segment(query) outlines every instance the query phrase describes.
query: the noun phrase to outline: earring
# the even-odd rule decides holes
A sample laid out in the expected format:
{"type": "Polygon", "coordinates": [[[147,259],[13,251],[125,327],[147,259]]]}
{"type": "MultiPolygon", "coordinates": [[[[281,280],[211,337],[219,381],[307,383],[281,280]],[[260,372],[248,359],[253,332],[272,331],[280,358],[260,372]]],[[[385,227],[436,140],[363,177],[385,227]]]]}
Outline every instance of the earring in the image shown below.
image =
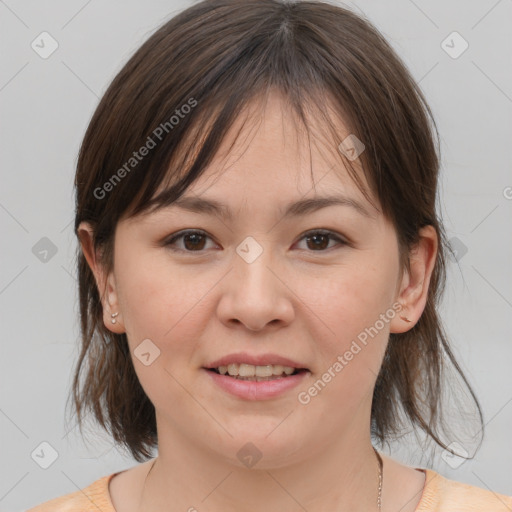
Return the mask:
{"type": "Polygon", "coordinates": [[[116,323],[116,321],[115,317],[117,317],[119,313],[117,311],[116,313],[112,313],[111,315],[112,319],[111,317],[111,323],[114,324],[116,323]]]}

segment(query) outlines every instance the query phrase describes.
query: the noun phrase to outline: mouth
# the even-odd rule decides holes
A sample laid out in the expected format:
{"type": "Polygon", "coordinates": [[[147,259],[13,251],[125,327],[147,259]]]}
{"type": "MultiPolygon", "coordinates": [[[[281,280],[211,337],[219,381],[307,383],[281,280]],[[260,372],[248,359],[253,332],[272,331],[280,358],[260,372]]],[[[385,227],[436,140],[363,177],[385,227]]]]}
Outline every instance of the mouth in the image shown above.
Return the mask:
{"type": "Polygon", "coordinates": [[[253,358],[253,362],[260,364],[251,364],[244,362],[232,362],[232,355],[227,362],[225,358],[203,368],[206,374],[212,378],[210,382],[214,384],[216,389],[220,389],[232,396],[247,401],[257,401],[277,399],[281,396],[285,397],[311,375],[311,371],[290,360],[281,358],[273,358],[274,364],[262,364],[261,358],[253,358]],[[289,366],[294,363],[297,366],[289,366]]]}
{"type": "Polygon", "coordinates": [[[220,365],[217,367],[204,368],[211,372],[238,380],[258,382],[285,379],[298,374],[309,372],[308,368],[303,368],[281,365],[255,365],[244,363],[231,363],[227,365],[220,365]]]}
{"type": "Polygon", "coordinates": [[[239,352],[230,354],[215,360],[201,368],[211,377],[210,382],[214,384],[216,389],[220,389],[232,396],[248,401],[255,401],[276,399],[281,396],[285,397],[311,375],[312,371],[302,363],[280,355],[271,353],[253,354],[246,352],[239,352]]]}

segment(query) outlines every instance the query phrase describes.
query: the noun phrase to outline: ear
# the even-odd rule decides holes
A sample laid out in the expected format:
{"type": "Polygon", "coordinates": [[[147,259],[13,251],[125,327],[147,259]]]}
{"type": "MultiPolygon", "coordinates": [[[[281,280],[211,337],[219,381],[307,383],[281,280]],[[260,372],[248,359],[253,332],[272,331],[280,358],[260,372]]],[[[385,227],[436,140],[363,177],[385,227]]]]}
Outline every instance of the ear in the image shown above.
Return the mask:
{"type": "Polygon", "coordinates": [[[78,228],[78,234],[80,241],[82,250],[89,266],[93,272],[101,300],[103,309],[103,319],[105,327],[116,334],[120,334],[125,332],[122,316],[119,306],[116,288],[114,273],[110,272],[108,275],[100,261],[99,255],[94,249],[94,232],[92,226],[87,222],[81,222],[78,228]],[[115,320],[114,324],[111,320],[115,320]]]}
{"type": "Polygon", "coordinates": [[[412,328],[417,322],[422,314],[426,304],[431,276],[435,265],[438,246],[438,238],[436,230],[433,226],[429,225],[422,228],[419,232],[420,238],[418,242],[412,249],[409,254],[410,266],[410,271],[405,270],[401,280],[398,294],[395,301],[402,305],[402,309],[395,315],[390,324],[390,332],[395,333],[400,333],[405,332],[412,328]]]}

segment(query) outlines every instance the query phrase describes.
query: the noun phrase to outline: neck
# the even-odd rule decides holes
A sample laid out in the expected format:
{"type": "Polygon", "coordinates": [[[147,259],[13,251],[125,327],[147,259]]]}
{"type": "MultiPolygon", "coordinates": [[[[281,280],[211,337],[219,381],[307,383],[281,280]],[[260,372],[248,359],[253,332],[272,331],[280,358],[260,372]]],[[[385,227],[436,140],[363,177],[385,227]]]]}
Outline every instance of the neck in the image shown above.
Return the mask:
{"type": "Polygon", "coordinates": [[[177,435],[162,435],[159,431],[159,454],[147,475],[138,511],[150,512],[167,509],[170,502],[177,509],[194,511],[206,507],[210,510],[237,511],[266,510],[271,502],[272,508],[285,512],[297,511],[299,507],[312,512],[324,510],[378,511],[377,501],[379,482],[379,466],[377,458],[368,436],[350,434],[339,437],[335,443],[326,444],[307,457],[287,461],[274,459],[265,461],[265,456],[251,468],[241,467],[240,463],[220,456],[212,450],[208,451],[187,439],[177,435]]]}

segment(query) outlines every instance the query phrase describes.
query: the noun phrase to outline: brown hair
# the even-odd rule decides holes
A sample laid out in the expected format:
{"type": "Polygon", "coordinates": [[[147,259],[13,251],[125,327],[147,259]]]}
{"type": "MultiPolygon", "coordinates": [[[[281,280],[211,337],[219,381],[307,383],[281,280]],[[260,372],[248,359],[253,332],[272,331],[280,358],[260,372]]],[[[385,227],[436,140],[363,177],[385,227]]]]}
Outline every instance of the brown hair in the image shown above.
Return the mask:
{"type": "MultiPolygon", "coordinates": [[[[440,437],[444,361],[449,361],[457,370],[475,403],[483,429],[481,406],[451,351],[437,311],[445,280],[446,238],[436,208],[439,162],[438,132],[430,110],[419,87],[383,36],[367,19],[341,7],[318,1],[289,2],[278,0],[204,0],[192,6],[162,25],[133,55],[111,83],[93,115],[80,149],[75,182],[76,190],[75,234],[81,221],[90,221],[94,230],[94,244],[107,271],[113,268],[113,244],[116,225],[121,218],[136,215],[172,203],[194,182],[214,156],[229,127],[249,102],[277,89],[287,100],[307,127],[307,112],[323,117],[337,143],[341,141],[324,106],[331,105],[353,134],[365,144],[365,151],[359,156],[367,183],[396,230],[400,248],[401,269],[408,268],[408,251],[418,240],[418,229],[431,224],[438,233],[439,246],[424,312],[415,326],[406,333],[392,334],[375,387],[371,415],[371,435],[382,444],[401,429],[400,415],[404,413],[412,425],[421,429],[439,445],[446,448],[440,437]],[[167,187],[166,178],[174,182],[167,187]]],[[[73,400],[81,430],[84,413],[90,410],[101,426],[139,462],[152,455],[150,450],[158,446],[154,407],[141,387],[133,366],[125,333],[117,335],[104,327],[101,299],[94,277],[79,246],[77,254],[81,324],[81,349],[73,380],[73,400]]],[[[339,156],[362,191],[363,180],[340,151],[339,156]]]]}

